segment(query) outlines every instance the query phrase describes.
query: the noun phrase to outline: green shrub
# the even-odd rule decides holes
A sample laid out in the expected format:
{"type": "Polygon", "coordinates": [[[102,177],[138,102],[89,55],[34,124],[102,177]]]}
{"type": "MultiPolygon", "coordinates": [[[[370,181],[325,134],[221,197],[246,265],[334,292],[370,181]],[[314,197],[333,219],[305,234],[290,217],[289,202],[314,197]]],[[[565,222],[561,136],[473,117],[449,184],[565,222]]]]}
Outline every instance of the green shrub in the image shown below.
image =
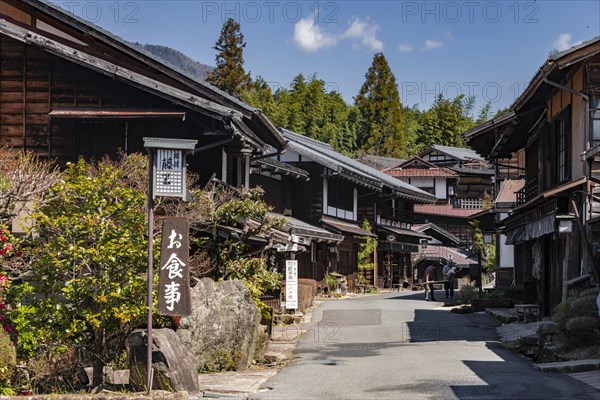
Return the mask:
{"type": "Polygon", "coordinates": [[[227,348],[226,346],[215,349],[211,361],[199,367],[199,372],[202,373],[220,372],[227,371],[235,371],[239,368],[243,355],[236,350],[227,348]]]}
{"type": "Polygon", "coordinates": [[[81,367],[76,349],[72,348],[60,353],[54,353],[51,351],[41,350],[37,352],[35,356],[28,360],[27,365],[27,369],[30,375],[30,383],[32,388],[37,393],[64,393],[68,391],[72,391],[81,384],[78,380],[78,375],[82,366],[81,367]]]}
{"type": "Polygon", "coordinates": [[[14,378],[16,359],[16,351],[14,346],[8,333],[3,330],[0,330],[0,395],[14,395],[14,378]]]}
{"type": "Polygon", "coordinates": [[[329,274],[323,279],[323,283],[327,286],[330,292],[336,290],[337,288],[337,278],[335,275],[329,274]]]}
{"type": "Polygon", "coordinates": [[[582,297],[591,296],[597,297],[600,292],[600,289],[596,288],[590,288],[592,289],[587,289],[581,292],[578,297],[582,297]]]}
{"type": "Polygon", "coordinates": [[[589,295],[584,297],[580,297],[574,300],[571,305],[571,309],[574,316],[586,316],[593,317],[598,316],[598,307],[596,301],[597,296],[593,295],[589,295]]]}
{"type": "Polygon", "coordinates": [[[7,332],[0,328],[0,368],[7,367],[13,367],[16,363],[16,351],[10,336],[7,332]]]}
{"type": "Polygon", "coordinates": [[[559,325],[560,332],[566,332],[567,330],[566,325],[569,319],[573,317],[573,312],[572,314],[571,306],[574,300],[573,298],[569,298],[556,306],[553,312],[552,316],[552,320],[559,325]]]}
{"type": "Polygon", "coordinates": [[[600,338],[598,331],[600,328],[600,319],[596,317],[597,318],[586,316],[578,316],[573,318],[572,318],[567,322],[566,327],[568,334],[568,338],[573,344],[580,345],[588,345],[597,343],[600,338]]]}

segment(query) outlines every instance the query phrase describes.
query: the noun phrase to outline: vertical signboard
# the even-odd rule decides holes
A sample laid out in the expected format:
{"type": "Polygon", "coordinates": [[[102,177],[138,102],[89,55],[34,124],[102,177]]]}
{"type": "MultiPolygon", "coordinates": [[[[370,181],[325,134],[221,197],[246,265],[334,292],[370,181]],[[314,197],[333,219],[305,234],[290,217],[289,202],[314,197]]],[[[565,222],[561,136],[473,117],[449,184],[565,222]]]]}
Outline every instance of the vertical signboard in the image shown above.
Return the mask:
{"type": "Polygon", "coordinates": [[[183,316],[188,316],[191,312],[191,307],[189,289],[189,229],[187,219],[179,217],[170,217],[165,219],[163,226],[161,242],[161,252],[158,299],[158,310],[160,315],[183,316]]]}
{"type": "Polygon", "coordinates": [[[286,260],[286,306],[285,304],[286,309],[294,309],[294,310],[298,308],[298,260],[286,260]]]}
{"type": "Polygon", "coordinates": [[[176,149],[158,149],[156,152],[156,170],[154,186],[154,196],[184,197],[185,189],[185,180],[184,163],[182,150],[176,149]]]}

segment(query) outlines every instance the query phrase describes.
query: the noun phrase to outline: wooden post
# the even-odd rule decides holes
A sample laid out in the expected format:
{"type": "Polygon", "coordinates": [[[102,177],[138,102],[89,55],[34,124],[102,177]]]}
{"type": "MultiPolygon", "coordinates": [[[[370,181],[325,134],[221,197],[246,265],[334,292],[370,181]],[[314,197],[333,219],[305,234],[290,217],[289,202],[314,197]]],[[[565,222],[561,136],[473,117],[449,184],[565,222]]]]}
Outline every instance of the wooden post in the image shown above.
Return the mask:
{"type": "Polygon", "coordinates": [[[374,267],[373,271],[374,277],[373,279],[374,281],[373,285],[376,289],[378,286],[378,248],[377,250],[378,244],[378,240],[377,242],[376,240],[373,254],[374,262],[374,267]]]}
{"type": "Polygon", "coordinates": [[[149,172],[148,201],[148,263],[147,286],[147,300],[148,304],[147,321],[147,374],[146,378],[147,390],[147,394],[150,395],[152,384],[153,373],[152,364],[152,316],[153,312],[152,303],[153,275],[153,231],[154,225],[153,202],[153,176],[154,150],[149,150],[149,172]]]}

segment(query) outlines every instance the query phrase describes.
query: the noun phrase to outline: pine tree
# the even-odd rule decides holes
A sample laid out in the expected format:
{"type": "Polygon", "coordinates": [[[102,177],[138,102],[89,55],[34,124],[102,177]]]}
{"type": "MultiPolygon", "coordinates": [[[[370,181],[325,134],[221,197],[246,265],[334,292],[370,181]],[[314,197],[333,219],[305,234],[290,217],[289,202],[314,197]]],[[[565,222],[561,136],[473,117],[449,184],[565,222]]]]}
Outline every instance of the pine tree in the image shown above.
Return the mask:
{"type": "Polygon", "coordinates": [[[360,148],[371,154],[401,158],[405,156],[405,144],[402,120],[402,107],[395,78],[384,55],[380,53],[376,53],[369,69],[365,76],[366,80],[355,98],[355,104],[360,114],[360,121],[357,134],[357,143],[360,148]]]}
{"type": "Polygon", "coordinates": [[[241,98],[242,94],[250,88],[251,80],[250,74],[245,72],[244,67],[243,50],[246,45],[243,34],[240,31],[240,24],[229,18],[224,24],[219,38],[213,48],[218,51],[215,58],[216,64],[216,68],[208,76],[206,80],[220,89],[236,97],[241,98]]]}

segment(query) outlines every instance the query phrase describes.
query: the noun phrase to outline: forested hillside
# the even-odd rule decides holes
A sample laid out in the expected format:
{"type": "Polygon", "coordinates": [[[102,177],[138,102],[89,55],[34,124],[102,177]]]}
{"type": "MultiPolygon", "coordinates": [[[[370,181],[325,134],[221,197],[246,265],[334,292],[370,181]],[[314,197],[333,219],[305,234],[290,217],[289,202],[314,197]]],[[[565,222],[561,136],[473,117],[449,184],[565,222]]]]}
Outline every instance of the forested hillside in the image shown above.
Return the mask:
{"type": "Polygon", "coordinates": [[[398,158],[406,158],[419,153],[434,144],[461,147],[465,146],[459,134],[503,111],[493,112],[491,103],[487,103],[479,110],[475,110],[475,98],[462,96],[447,98],[439,94],[429,109],[423,110],[414,105],[401,104],[396,78],[383,53],[376,53],[360,90],[354,98],[354,104],[348,104],[339,92],[327,90],[326,82],[318,77],[316,72],[308,77],[300,73],[294,76],[289,86],[273,90],[262,76],[252,79],[243,67],[243,50],[246,44],[238,23],[231,19],[226,22],[214,47],[217,52],[215,59],[216,68],[195,61],[178,51],[165,46],[146,44],[141,47],[185,71],[212,84],[255,107],[260,108],[273,124],[330,144],[335,150],[352,157],[367,154],[398,158]]]}
{"type": "Polygon", "coordinates": [[[135,43],[139,46],[163,60],[201,80],[204,80],[209,72],[213,70],[213,67],[201,63],[192,59],[181,52],[167,46],[135,43]]]}

